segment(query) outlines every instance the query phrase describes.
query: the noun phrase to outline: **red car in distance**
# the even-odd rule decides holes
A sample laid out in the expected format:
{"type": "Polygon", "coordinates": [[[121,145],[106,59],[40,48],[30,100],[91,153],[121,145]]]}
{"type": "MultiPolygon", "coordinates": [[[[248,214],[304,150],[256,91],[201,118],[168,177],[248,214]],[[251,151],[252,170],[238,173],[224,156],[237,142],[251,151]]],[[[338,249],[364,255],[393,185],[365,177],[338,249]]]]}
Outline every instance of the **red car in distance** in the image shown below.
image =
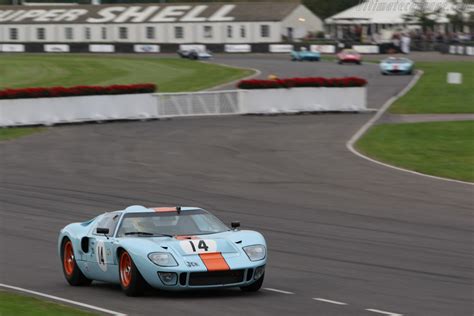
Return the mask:
{"type": "Polygon", "coordinates": [[[360,54],[356,51],[352,49],[344,49],[338,54],[337,55],[339,64],[348,63],[355,63],[359,65],[361,64],[362,60],[362,58],[360,54]]]}

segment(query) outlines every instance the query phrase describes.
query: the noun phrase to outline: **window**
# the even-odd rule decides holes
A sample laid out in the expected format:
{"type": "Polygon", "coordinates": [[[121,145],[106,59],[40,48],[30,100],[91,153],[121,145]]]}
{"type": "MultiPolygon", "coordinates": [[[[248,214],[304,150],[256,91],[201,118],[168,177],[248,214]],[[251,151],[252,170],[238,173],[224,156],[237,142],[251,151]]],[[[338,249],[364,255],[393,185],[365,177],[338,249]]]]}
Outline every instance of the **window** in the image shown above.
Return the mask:
{"type": "Polygon", "coordinates": [[[146,38],[149,39],[155,39],[155,27],[152,27],[148,26],[150,27],[146,27],[146,38]]]}
{"type": "Polygon", "coordinates": [[[45,32],[45,28],[37,28],[36,31],[36,38],[39,40],[45,40],[46,36],[45,32]]]}
{"type": "Polygon", "coordinates": [[[73,28],[71,27],[66,27],[65,30],[65,38],[68,40],[73,40],[73,28]]]}
{"type": "Polygon", "coordinates": [[[233,36],[233,27],[230,25],[228,25],[227,28],[227,38],[232,38],[233,36]]]}
{"type": "Polygon", "coordinates": [[[91,38],[91,31],[90,27],[85,27],[84,30],[84,37],[86,40],[90,40],[91,38]]]}
{"type": "Polygon", "coordinates": [[[244,25],[243,24],[240,28],[240,36],[241,38],[245,38],[246,36],[246,29],[244,25]]]}
{"type": "Polygon", "coordinates": [[[206,38],[212,38],[213,36],[212,32],[213,34],[212,26],[204,26],[203,29],[203,37],[206,38]]]}
{"type": "Polygon", "coordinates": [[[260,35],[262,38],[266,38],[270,37],[270,29],[269,25],[261,25],[260,28],[260,35]]]}
{"type": "Polygon", "coordinates": [[[121,213],[119,212],[111,212],[113,213],[108,213],[104,215],[103,216],[97,224],[94,230],[93,229],[93,234],[98,235],[96,231],[97,228],[108,228],[109,230],[109,234],[108,232],[107,236],[113,236],[116,227],[119,221],[121,213]]]}
{"type": "Polygon", "coordinates": [[[176,39],[183,39],[184,37],[184,32],[183,27],[179,26],[175,26],[174,29],[174,34],[176,39]]]}
{"type": "Polygon", "coordinates": [[[10,28],[9,31],[9,39],[12,40],[17,40],[18,38],[18,29],[16,28],[10,28]]]}
{"type": "Polygon", "coordinates": [[[126,40],[124,39],[128,39],[128,28],[126,27],[119,27],[119,39],[126,40]]]}
{"type": "Polygon", "coordinates": [[[107,40],[107,29],[106,27],[102,27],[101,30],[101,36],[102,40],[107,40]]]}

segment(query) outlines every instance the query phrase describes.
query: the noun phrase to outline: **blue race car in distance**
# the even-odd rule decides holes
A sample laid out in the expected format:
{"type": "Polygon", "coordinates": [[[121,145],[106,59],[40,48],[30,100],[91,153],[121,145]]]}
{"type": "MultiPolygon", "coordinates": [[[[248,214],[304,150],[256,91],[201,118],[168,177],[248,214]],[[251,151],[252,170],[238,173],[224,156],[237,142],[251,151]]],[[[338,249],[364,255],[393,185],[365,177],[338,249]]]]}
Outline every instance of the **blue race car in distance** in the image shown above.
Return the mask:
{"type": "Polygon", "coordinates": [[[58,251],[61,259],[65,279],[73,286],[88,285],[94,280],[120,284],[126,295],[135,296],[142,294],[147,285],[164,290],[177,290],[211,288],[239,287],[244,291],[252,292],[260,289],[263,283],[267,256],[265,239],[260,233],[253,231],[239,230],[240,222],[232,222],[232,230],[206,210],[195,207],[178,207],[148,208],[141,206],[131,206],[123,210],[105,213],[89,221],[69,224],[60,231],[58,242],[58,251]]]}
{"type": "Polygon", "coordinates": [[[383,75],[398,74],[412,75],[414,68],[414,62],[408,58],[402,57],[390,57],[385,59],[380,62],[380,70],[383,75]]]}
{"type": "Polygon", "coordinates": [[[309,51],[304,47],[302,47],[300,51],[295,51],[295,50],[291,52],[291,60],[294,61],[320,61],[321,56],[319,52],[315,52],[309,51]]]}

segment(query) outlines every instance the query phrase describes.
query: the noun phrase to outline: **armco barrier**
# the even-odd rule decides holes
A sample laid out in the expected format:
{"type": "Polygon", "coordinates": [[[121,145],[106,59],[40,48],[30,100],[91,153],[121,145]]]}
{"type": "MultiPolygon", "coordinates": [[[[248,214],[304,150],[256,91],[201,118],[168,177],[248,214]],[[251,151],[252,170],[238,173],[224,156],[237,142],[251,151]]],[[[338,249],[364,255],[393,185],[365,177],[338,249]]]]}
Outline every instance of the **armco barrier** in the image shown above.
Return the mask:
{"type": "Polygon", "coordinates": [[[307,88],[238,90],[180,93],[135,94],[121,95],[108,95],[52,98],[0,100],[0,126],[45,125],[80,122],[97,121],[150,119],[188,116],[246,114],[262,114],[329,111],[349,111],[353,112],[366,110],[366,87],[352,87],[350,88],[307,88]]]}

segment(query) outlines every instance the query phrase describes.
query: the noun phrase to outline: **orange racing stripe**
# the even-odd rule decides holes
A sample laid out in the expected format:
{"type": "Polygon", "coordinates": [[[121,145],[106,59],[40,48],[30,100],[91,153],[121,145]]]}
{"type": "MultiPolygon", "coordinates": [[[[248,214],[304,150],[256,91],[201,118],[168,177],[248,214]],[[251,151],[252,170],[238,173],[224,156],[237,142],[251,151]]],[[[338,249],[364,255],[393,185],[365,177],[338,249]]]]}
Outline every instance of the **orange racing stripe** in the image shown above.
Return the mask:
{"type": "Polygon", "coordinates": [[[156,207],[158,208],[154,208],[152,209],[156,212],[177,212],[177,211],[176,207],[156,207]]]}
{"type": "Polygon", "coordinates": [[[215,252],[217,253],[206,253],[198,254],[205,265],[208,271],[219,271],[230,270],[230,268],[224,258],[220,252],[215,252]]]}

